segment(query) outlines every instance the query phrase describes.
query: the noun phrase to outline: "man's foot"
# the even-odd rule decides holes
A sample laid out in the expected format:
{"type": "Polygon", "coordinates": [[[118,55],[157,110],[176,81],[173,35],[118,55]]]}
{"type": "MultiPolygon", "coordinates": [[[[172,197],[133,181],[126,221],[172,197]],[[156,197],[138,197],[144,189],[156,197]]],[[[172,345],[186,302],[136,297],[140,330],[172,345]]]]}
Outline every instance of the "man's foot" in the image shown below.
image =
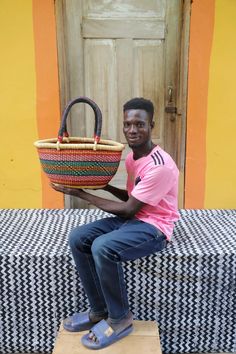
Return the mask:
{"type": "Polygon", "coordinates": [[[63,326],[67,331],[74,332],[78,332],[87,330],[91,329],[94,325],[95,324],[102,320],[107,318],[107,314],[101,315],[96,315],[91,312],[79,312],[81,313],[76,313],[71,316],[67,318],[63,321],[63,326]]]}
{"type": "Polygon", "coordinates": [[[82,344],[88,348],[93,349],[100,349],[108,346],[126,336],[132,332],[133,328],[132,324],[133,318],[131,311],[125,318],[118,322],[115,322],[108,318],[107,321],[103,320],[99,322],[91,328],[89,333],[83,336],[81,340],[82,344]]]}
{"type": "Polygon", "coordinates": [[[133,315],[131,311],[130,310],[126,317],[119,321],[115,321],[111,319],[108,317],[107,321],[108,325],[110,325],[117,334],[119,333],[131,325],[132,325],[133,321],[133,315]]]}

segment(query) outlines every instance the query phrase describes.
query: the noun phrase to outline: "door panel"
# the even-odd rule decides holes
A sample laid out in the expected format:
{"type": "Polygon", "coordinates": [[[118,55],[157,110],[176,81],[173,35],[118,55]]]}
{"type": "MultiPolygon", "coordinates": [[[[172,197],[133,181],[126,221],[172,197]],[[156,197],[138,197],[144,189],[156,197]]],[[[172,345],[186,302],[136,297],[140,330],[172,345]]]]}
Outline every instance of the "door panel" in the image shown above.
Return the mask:
{"type": "MultiPolygon", "coordinates": [[[[116,54],[115,41],[108,39],[101,40],[89,39],[84,40],[84,60],[85,82],[85,96],[92,98],[97,103],[101,110],[103,115],[102,134],[102,138],[117,140],[117,113],[116,109],[117,105],[117,83],[116,54]],[[99,65],[97,64],[99,59],[99,65]]],[[[86,132],[89,136],[93,136],[93,129],[94,115],[91,108],[86,107],[86,132]]]]}
{"type": "Polygon", "coordinates": [[[92,18],[138,18],[136,17],[145,18],[164,18],[166,5],[166,0],[126,0],[125,2],[122,0],[98,0],[88,0],[83,2],[83,10],[85,17],[92,18]]]}
{"type": "Polygon", "coordinates": [[[153,39],[157,38],[164,39],[164,23],[161,21],[151,19],[147,21],[148,20],[124,19],[120,20],[96,19],[84,19],[82,27],[83,38],[146,38],[148,39],[153,38],[153,39]]]}
{"type": "Polygon", "coordinates": [[[154,103],[155,111],[155,127],[152,134],[153,140],[154,142],[163,146],[163,127],[164,95],[164,86],[163,63],[163,41],[157,40],[134,40],[134,54],[133,89],[129,97],[139,97],[141,96],[150,99],[154,103]]]}

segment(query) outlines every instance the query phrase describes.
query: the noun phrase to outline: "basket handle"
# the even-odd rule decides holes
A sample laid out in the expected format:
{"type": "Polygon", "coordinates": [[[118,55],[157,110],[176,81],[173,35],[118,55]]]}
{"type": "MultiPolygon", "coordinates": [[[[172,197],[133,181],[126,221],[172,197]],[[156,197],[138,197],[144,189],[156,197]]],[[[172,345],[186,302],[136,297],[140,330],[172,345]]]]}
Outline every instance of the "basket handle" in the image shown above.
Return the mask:
{"type": "Polygon", "coordinates": [[[100,109],[96,103],[90,99],[86,97],[81,96],[69,102],[66,107],[63,113],[62,118],[61,126],[58,133],[58,142],[62,144],[63,138],[63,136],[69,137],[69,136],[66,123],[67,117],[72,106],[77,103],[85,103],[89,104],[92,108],[94,112],[95,116],[94,140],[95,145],[99,142],[101,134],[102,124],[102,114],[100,109]]]}

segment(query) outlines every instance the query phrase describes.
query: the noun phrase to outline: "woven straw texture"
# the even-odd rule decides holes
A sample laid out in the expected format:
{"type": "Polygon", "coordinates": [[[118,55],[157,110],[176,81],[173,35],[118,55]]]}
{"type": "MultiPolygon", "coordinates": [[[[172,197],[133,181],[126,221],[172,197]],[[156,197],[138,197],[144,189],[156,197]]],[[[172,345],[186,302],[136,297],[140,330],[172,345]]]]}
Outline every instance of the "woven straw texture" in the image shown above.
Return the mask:
{"type": "Polygon", "coordinates": [[[73,149],[66,149],[60,150],[45,148],[40,148],[38,151],[41,164],[44,171],[47,175],[52,183],[61,184],[76,188],[100,188],[108,184],[117,171],[120,161],[122,151],[99,150],[73,149]]]}
{"type": "Polygon", "coordinates": [[[124,149],[124,145],[110,140],[101,140],[100,138],[102,123],[102,114],[96,103],[86,97],[79,97],[69,102],[63,113],[62,121],[60,129],[58,133],[58,138],[48,139],[37,141],[34,144],[38,150],[40,162],[44,171],[50,179],[51,183],[60,184],[74,188],[88,188],[95,189],[104,187],[108,184],[117,171],[120,162],[122,150],[124,149]],[[72,106],[78,103],[86,103],[90,105],[94,111],[95,119],[94,138],[69,137],[66,124],[67,117],[72,106]]]}

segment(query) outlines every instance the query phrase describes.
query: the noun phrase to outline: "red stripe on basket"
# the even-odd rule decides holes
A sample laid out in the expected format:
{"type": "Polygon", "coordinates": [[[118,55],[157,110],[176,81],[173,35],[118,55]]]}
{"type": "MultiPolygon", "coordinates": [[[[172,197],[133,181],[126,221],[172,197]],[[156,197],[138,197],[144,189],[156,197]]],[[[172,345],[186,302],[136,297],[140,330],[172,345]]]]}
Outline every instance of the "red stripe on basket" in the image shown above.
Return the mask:
{"type": "Polygon", "coordinates": [[[68,176],[53,174],[55,175],[47,175],[52,179],[58,179],[56,180],[60,181],[64,180],[62,181],[70,180],[75,182],[82,181],[90,181],[99,180],[104,181],[112,177],[113,176],[68,176]]]}
{"type": "Polygon", "coordinates": [[[43,169],[55,171],[116,171],[118,167],[118,163],[114,166],[104,165],[100,164],[96,164],[88,166],[78,166],[80,165],[74,166],[76,165],[71,166],[69,165],[67,166],[59,164],[57,165],[53,164],[45,164],[42,160],[42,165],[43,169]]]}
{"type": "Polygon", "coordinates": [[[66,176],[64,176],[50,175],[50,179],[52,183],[58,183],[67,185],[80,186],[89,186],[89,185],[93,186],[97,186],[107,184],[111,180],[112,176],[109,176],[95,177],[91,179],[90,179],[87,177],[79,177],[70,176],[72,177],[62,178],[66,176]]]}
{"type": "Polygon", "coordinates": [[[83,151],[83,153],[77,153],[74,151],[69,153],[61,152],[56,152],[52,153],[52,151],[47,151],[43,150],[45,151],[39,151],[39,155],[40,159],[56,161],[89,161],[93,162],[94,161],[99,161],[116,162],[120,161],[121,154],[120,152],[110,153],[99,152],[95,153],[88,153],[88,150],[83,151]]]}
{"type": "MultiPolygon", "coordinates": [[[[63,155],[58,156],[56,155],[52,155],[40,154],[39,156],[41,160],[56,161],[79,161],[91,162],[92,163],[98,161],[96,162],[104,161],[104,155],[100,157],[97,156],[93,158],[94,157],[88,156],[77,156],[75,155],[70,157],[63,155]]],[[[119,162],[120,160],[120,156],[107,156],[106,158],[106,162],[119,162]]]]}
{"type": "Polygon", "coordinates": [[[40,148],[39,150],[46,153],[58,153],[62,152],[65,154],[88,154],[95,155],[99,152],[100,153],[109,155],[116,154],[121,154],[121,151],[116,151],[100,150],[82,149],[64,149],[58,150],[55,148],[56,149],[44,148],[40,148]]]}

